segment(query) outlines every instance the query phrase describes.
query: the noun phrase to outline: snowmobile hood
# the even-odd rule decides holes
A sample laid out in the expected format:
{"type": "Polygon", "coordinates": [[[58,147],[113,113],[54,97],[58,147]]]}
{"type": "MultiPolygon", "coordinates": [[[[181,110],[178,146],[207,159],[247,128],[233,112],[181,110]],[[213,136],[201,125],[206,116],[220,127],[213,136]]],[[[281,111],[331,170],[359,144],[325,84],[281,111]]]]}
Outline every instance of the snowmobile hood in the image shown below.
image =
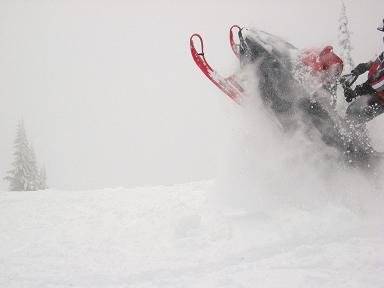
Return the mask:
{"type": "Polygon", "coordinates": [[[343,61],[333,51],[333,46],[327,46],[319,51],[311,50],[300,50],[291,44],[279,37],[260,30],[250,29],[244,29],[243,36],[245,39],[246,45],[245,50],[248,50],[251,55],[244,55],[251,58],[251,62],[261,57],[271,57],[280,64],[289,70],[293,70],[293,66],[304,64],[309,67],[311,71],[316,72],[329,70],[333,65],[334,74],[338,77],[341,73],[343,69],[343,61]]]}
{"type": "Polygon", "coordinates": [[[251,61],[253,61],[260,57],[272,56],[276,60],[282,64],[286,67],[292,66],[290,60],[297,57],[299,53],[299,51],[296,47],[279,37],[260,30],[252,29],[243,29],[243,35],[248,49],[246,50],[251,51],[251,61]]]}

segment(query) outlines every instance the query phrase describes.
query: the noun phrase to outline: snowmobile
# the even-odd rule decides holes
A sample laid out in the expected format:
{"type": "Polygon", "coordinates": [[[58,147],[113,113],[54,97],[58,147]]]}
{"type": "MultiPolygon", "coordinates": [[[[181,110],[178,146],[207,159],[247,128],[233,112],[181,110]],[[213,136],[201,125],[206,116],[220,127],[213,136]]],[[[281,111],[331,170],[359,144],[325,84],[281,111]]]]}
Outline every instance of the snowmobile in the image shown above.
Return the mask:
{"type": "Polygon", "coordinates": [[[304,127],[305,134],[316,142],[315,137],[319,137],[326,145],[332,147],[338,151],[341,159],[350,165],[361,167],[373,167],[377,162],[379,154],[373,149],[365,125],[355,125],[348,120],[339,115],[335,108],[336,87],[339,82],[346,91],[352,85],[353,81],[340,82],[340,78],[343,68],[343,61],[333,51],[332,46],[328,46],[323,49],[312,49],[301,51],[293,45],[278,37],[260,30],[243,28],[235,25],[230,28],[229,35],[230,45],[234,53],[239,59],[241,70],[248,69],[257,80],[257,87],[249,88],[237,73],[228,77],[223,77],[210,66],[205,58],[203,38],[198,34],[193,34],[190,38],[190,48],[193,60],[210,81],[214,84],[236,103],[242,105],[247,101],[244,101],[254,89],[258,89],[258,94],[267,108],[275,115],[285,133],[293,132],[304,127]],[[199,52],[195,44],[198,39],[200,46],[199,52]],[[237,42],[235,38],[235,30],[237,30],[237,42]]]}

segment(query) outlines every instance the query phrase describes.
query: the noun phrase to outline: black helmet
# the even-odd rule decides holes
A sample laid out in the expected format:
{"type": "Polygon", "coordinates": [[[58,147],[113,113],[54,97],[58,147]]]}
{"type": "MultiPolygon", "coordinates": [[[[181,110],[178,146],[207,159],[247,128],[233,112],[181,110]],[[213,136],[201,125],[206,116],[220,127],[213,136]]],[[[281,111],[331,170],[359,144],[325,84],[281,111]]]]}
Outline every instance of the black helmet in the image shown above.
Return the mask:
{"type": "Polygon", "coordinates": [[[383,19],[382,23],[380,23],[377,29],[378,30],[384,32],[384,19],[383,19]]]}

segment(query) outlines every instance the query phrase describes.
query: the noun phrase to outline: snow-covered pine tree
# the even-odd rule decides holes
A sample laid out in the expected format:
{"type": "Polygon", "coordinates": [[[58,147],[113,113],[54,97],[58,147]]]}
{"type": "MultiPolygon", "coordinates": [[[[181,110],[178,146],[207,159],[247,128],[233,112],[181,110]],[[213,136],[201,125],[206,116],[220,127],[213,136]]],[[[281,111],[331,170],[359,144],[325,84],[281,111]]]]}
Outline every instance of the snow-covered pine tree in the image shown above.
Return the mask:
{"type": "Polygon", "coordinates": [[[31,143],[29,146],[29,153],[30,157],[29,160],[30,166],[29,164],[30,172],[30,176],[31,176],[29,184],[30,189],[29,190],[31,191],[40,190],[40,172],[37,166],[36,156],[33,147],[31,143]]]}
{"type": "Polygon", "coordinates": [[[39,175],[39,190],[43,190],[48,189],[48,188],[46,180],[46,171],[45,167],[41,167],[43,168],[40,168],[39,175]]]}
{"type": "Polygon", "coordinates": [[[354,63],[351,54],[352,49],[351,40],[351,33],[350,33],[348,25],[349,23],[346,11],[346,7],[344,1],[341,1],[341,8],[339,20],[338,43],[340,50],[341,54],[340,52],[342,58],[344,62],[344,71],[347,72],[351,71],[354,67],[354,63]]]}
{"type": "Polygon", "coordinates": [[[26,133],[23,121],[20,121],[18,124],[16,138],[14,144],[15,150],[13,154],[14,156],[13,169],[7,172],[8,175],[3,179],[9,181],[9,190],[14,191],[32,191],[40,189],[39,184],[39,173],[36,162],[35,154],[27,139],[26,133]]]}

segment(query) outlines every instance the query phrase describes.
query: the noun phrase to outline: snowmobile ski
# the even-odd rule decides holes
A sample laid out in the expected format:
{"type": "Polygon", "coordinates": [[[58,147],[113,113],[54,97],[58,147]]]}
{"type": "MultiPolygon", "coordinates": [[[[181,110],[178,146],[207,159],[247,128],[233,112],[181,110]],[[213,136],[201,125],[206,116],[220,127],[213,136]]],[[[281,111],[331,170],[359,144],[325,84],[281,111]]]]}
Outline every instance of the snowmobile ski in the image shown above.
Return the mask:
{"type": "Polygon", "coordinates": [[[241,27],[237,25],[232,25],[234,26],[231,26],[229,35],[230,39],[230,43],[232,50],[237,57],[238,58],[240,59],[240,44],[236,43],[234,39],[234,34],[233,30],[235,29],[239,29],[238,30],[237,34],[238,33],[243,29],[241,27]]]}
{"type": "Polygon", "coordinates": [[[208,63],[205,57],[204,50],[204,46],[202,37],[198,34],[194,33],[190,38],[190,48],[192,56],[194,61],[203,73],[221,90],[229,97],[234,101],[239,104],[240,104],[242,98],[244,94],[244,90],[241,86],[236,79],[235,74],[225,78],[215,71],[208,63]],[[201,48],[200,52],[197,51],[194,42],[195,37],[200,41],[201,48]]]}

